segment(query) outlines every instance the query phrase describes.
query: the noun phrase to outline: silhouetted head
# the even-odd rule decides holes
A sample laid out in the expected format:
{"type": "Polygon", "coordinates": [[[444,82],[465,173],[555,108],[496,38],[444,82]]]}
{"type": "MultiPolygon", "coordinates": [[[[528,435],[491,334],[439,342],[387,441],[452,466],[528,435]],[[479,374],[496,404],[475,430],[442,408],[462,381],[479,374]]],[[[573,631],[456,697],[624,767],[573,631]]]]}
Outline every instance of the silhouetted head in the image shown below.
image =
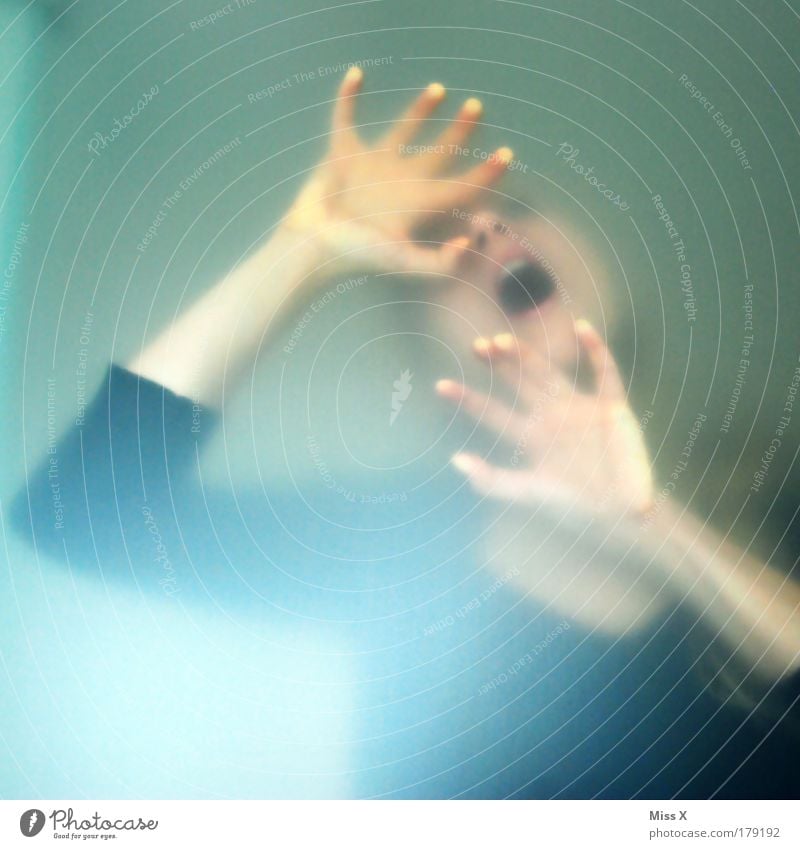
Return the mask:
{"type": "Polygon", "coordinates": [[[507,273],[498,283],[498,300],[506,315],[513,316],[541,307],[556,291],[553,274],[538,261],[527,260],[510,264],[507,273]]]}
{"type": "Polygon", "coordinates": [[[576,344],[573,327],[576,318],[588,318],[605,333],[610,319],[607,287],[598,262],[586,244],[567,228],[543,217],[505,218],[486,210],[473,213],[459,213],[471,241],[465,259],[451,280],[443,286],[438,282],[431,285],[433,300],[444,309],[432,310],[435,329],[454,350],[462,351],[476,337],[510,332],[544,351],[556,365],[569,366],[575,360],[576,344]]]}

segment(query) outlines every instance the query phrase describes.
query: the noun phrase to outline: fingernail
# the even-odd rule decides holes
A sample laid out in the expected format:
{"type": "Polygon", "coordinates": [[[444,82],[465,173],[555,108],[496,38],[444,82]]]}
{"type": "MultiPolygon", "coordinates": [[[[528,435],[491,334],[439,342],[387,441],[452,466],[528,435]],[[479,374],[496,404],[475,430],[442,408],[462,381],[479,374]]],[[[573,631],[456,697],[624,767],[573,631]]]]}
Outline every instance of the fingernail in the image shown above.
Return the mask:
{"type": "Polygon", "coordinates": [[[491,344],[489,340],[484,337],[479,337],[473,342],[473,346],[474,350],[480,353],[484,353],[489,351],[491,344]]]}
{"type": "Polygon", "coordinates": [[[469,455],[458,453],[451,458],[451,462],[456,469],[467,475],[471,473],[474,468],[474,463],[472,459],[469,455]]]}
{"type": "Polygon", "coordinates": [[[448,379],[441,379],[435,384],[435,388],[438,393],[449,398],[456,398],[460,396],[460,387],[455,381],[448,379]]]}
{"type": "Polygon", "coordinates": [[[441,83],[435,82],[429,85],[427,90],[429,96],[438,99],[443,98],[446,92],[444,87],[441,83]]]}
{"type": "Polygon", "coordinates": [[[479,99],[472,97],[463,102],[463,111],[475,116],[481,113],[483,109],[483,105],[479,99]]]}
{"type": "Polygon", "coordinates": [[[575,321],[575,327],[577,333],[584,334],[591,333],[593,329],[592,324],[587,320],[582,318],[575,321]]]}
{"type": "Polygon", "coordinates": [[[355,82],[360,81],[363,77],[363,73],[362,69],[356,66],[352,66],[347,72],[345,79],[349,82],[355,82]]]}
{"type": "Polygon", "coordinates": [[[513,160],[513,151],[508,147],[502,147],[496,151],[496,156],[499,162],[505,165],[510,164],[513,160]]]}
{"type": "Polygon", "coordinates": [[[508,333],[496,335],[494,338],[495,345],[499,348],[506,351],[512,350],[515,341],[513,335],[508,333]]]}

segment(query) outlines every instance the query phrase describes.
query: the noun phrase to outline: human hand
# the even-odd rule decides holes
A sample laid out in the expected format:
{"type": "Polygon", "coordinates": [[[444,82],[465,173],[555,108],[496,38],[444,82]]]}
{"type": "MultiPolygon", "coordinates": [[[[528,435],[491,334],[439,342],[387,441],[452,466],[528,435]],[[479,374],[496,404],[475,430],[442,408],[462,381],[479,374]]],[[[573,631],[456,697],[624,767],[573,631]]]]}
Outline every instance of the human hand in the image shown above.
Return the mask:
{"type": "Polygon", "coordinates": [[[511,389],[515,396],[514,408],[451,380],[438,381],[437,393],[453,402],[512,446],[508,467],[499,467],[471,454],[457,453],[451,461],[477,491],[498,508],[481,537],[487,565],[494,569],[516,568],[514,582],[525,596],[536,598],[573,620],[615,636],[640,628],[662,609],[663,597],[655,594],[639,570],[642,557],[626,557],[626,543],[619,547],[616,540],[632,541],[654,498],[651,470],[641,431],[626,399],[625,388],[612,357],[598,333],[585,321],[575,323],[576,340],[594,375],[593,391],[579,391],[565,374],[552,367],[545,354],[508,334],[477,340],[473,349],[511,389]]]}
{"type": "Polygon", "coordinates": [[[478,191],[497,181],[513,158],[509,148],[501,148],[482,162],[454,176],[446,176],[461,161],[457,150],[473,132],[482,110],[479,100],[467,99],[455,119],[432,144],[421,147],[410,144],[445,96],[445,88],[435,83],[427,87],[406,112],[375,145],[365,143],[354,126],[355,102],[364,77],[359,68],[350,68],[340,87],[334,110],[330,150],[317,167],[286,216],[285,223],[290,229],[303,232],[323,247],[325,261],[336,266],[363,265],[381,270],[447,274],[455,268],[469,242],[464,236],[439,245],[423,245],[412,240],[416,227],[439,213],[468,204],[478,191]]]}
{"type": "Polygon", "coordinates": [[[497,467],[472,454],[456,453],[452,461],[479,494],[525,508],[553,505],[612,520],[644,517],[653,502],[653,487],[650,464],[640,427],[627,401],[625,388],[611,354],[596,330],[584,320],[574,324],[577,341],[592,368],[595,386],[591,392],[577,390],[562,372],[552,368],[544,354],[507,334],[475,341],[475,353],[493,368],[519,399],[514,408],[451,380],[438,381],[437,393],[459,405],[464,411],[514,446],[509,468],[497,467]]]}

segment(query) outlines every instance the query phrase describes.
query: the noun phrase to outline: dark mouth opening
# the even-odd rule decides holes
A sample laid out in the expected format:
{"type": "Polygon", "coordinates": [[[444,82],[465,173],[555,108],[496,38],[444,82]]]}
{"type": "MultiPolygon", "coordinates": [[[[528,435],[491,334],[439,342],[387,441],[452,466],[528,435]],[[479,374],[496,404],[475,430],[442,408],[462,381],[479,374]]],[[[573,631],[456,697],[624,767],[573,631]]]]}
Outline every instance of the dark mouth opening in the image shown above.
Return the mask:
{"type": "Polygon", "coordinates": [[[527,261],[509,266],[507,275],[500,280],[498,293],[499,299],[502,307],[507,314],[517,314],[540,306],[551,297],[555,289],[555,283],[550,273],[539,263],[527,261]]]}

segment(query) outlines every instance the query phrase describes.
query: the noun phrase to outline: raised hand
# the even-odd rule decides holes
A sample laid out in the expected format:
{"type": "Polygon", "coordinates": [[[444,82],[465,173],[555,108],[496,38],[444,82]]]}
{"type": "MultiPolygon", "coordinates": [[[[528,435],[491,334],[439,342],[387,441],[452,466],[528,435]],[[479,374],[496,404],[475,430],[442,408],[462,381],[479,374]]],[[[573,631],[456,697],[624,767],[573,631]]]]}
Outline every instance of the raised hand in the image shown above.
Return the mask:
{"type": "Polygon", "coordinates": [[[475,352],[505,382],[516,399],[512,407],[450,380],[438,381],[437,392],[454,403],[509,444],[508,465],[499,467],[471,454],[457,453],[451,461],[477,491],[496,507],[481,538],[488,568],[506,570],[513,565],[519,590],[589,628],[617,635],[641,627],[664,605],[664,596],[652,591],[646,557],[626,551],[652,502],[653,490],[650,467],[641,432],[626,399],[625,388],[612,357],[598,333],[585,321],[575,323],[576,340],[594,375],[594,389],[581,392],[565,374],[552,367],[544,354],[507,334],[475,341],[475,352]],[[621,524],[625,533],[613,533],[621,524]]]}
{"type": "Polygon", "coordinates": [[[479,163],[472,158],[464,169],[458,149],[472,133],[483,109],[479,101],[471,97],[464,103],[456,117],[434,142],[424,146],[411,144],[425,122],[445,98],[445,89],[438,82],[428,86],[399,120],[373,145],[363,142],[354,123],[355,104],[364,78],[360,69],[351,68],[341,84],[333,114],[329,152],[312,175],[286,217],[286,225],[322,242],[334,263],[365,265],[391,271],[449,272],[459,260],[469,241],[464,237],[434,247],[413,241],[414,229],[432,216],[469,203],[477,192],[497,181],[513,158],[510,149],[503,147],[479,163]]]}
{"type": "Polygon", "coordinates": [[[564,374],[550,366],[545,355],[507,334],[475,341],[475,351],[503,380],[518,399],[512,407],[448,379],[437,383],[438,394],[460,405],[465,412],[502,437],[511,447],[508,467],[494,466],[476,456],[462,453],[453,456],[453,463],[482,495],[529,508],[547,504],[609,518],[643,517],[652,504],[653,488],[649,461],[639,425],[627,402],[625,388],[612,356],[598,333],[585,320],[575,323],[576,339],[594,374],[594,388],[587,392],[578,390],[564,374]]]}

